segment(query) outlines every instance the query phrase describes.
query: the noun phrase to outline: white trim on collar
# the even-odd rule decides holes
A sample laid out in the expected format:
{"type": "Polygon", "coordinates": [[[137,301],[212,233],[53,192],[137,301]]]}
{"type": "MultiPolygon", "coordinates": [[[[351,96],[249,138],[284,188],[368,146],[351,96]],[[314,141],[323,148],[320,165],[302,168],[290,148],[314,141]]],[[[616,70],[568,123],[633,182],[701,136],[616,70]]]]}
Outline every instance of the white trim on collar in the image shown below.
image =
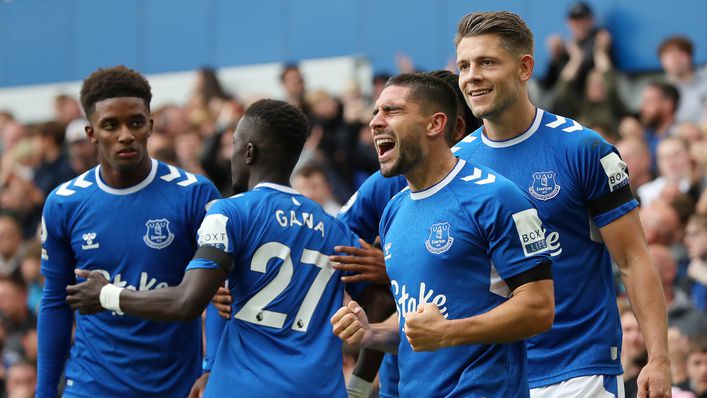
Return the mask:
{"type": "Polygon", "coordinates": [[[525,132],[518,136],[508,140],[502,141],[495,141],[491,140],[484,134],[482,129],[481,135],[482,142],[490,147],[496,148],[500,148],[509,147],[520,143],[530,138],[537,130],[541,123],[544,112],[541,108],[536,108],[536,113],[535,118],[530,128],[525,132]]]}
{"type": "Polygon", "coordinates": [[[155,159],[151,159],[151,169],[148,175],[144,180],[137,184],[133,186],[127,188],[121,189],[113,188],[109,186],[103,182],[100,176],[100,165],[97,166],[95,170],[95,176],[96,182],[100,189],[110,194],[117,195],[128,195],[139,191],[151,183],[154,179],[157,172],[158,165],[158,161],[155,159]]]}
{"type": "Polygon", "coordinates": [[[419,191],[413,192],[411,189],[410,193],[411,200],[419,200],[424,199],[430,197],[439,191],[451,182],[457,175],[466,163],[463,159],[458,159],[457,163],[453,169],[449,173],[445,178],[436,184],[426,189],[419,191]]]}
{"type": "Polygon", "coordinates": [[[252,189],[263,188],[268,188],[283,192],[285,193],[297,195],[301,195],[301,193],[294,189],[290,187],[279,184],[264,182],[262,182],[258,184],[252,189]]]}

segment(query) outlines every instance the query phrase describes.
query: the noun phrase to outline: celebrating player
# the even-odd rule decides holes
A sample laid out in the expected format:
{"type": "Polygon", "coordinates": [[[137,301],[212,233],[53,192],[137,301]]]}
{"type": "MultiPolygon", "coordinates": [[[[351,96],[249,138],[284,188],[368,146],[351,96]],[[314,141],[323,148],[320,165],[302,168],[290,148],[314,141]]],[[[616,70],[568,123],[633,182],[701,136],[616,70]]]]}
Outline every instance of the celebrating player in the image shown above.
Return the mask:
{"type": "Polygon", "coordinates": [[[617,263],[647,345],[649,359],[638,379],[640,397],[664,397],[670,395],[670,373],[667,349],[666,311],[660,282],[647,249],[634,199],[628,183],[627,168],[615,149],[597,134],[574,121],[539,109],[529,101],[527,83],[533,72],[533,33],[517,15],[508,12],[468,13],[459,23],[456,38],[457,64],[460,71],[459,86],[475,116],[483,119],[483,127],[464,139],[457,145],[455,154],[463,159],[470,159],[489,167],[508,178],[530,195],[546,228],[544,234],[554,264],[556,315],[552,330],[528,340],[529,379],[532,397],[586,397],[609,393],[617,397],[623,397],[622,371],[620,362],[621,330],[612,275],[611,258],[617,263]]]}
{"type": "Polygon", "coordinates": [[[388,351],[397,351],[400,374],[399,391],[401,396],[528,396],[524,339],[550,328],[554,314],[551,269],[541,223],[529,200],[509,181],[487,169],[455,158],[445,143],[445,137],[455,128],[456,106],[453,90],[444,81],[422,74],[403,74],[389,80],[376,105],[371,123],[383,176],[405,175],[410,189],[397,194],[386,207],[380,225],[380,234],[399,317],[391,322],[369,326],[364,312],[355,302],[339,310],[332,319],[334,332],[345,341],[388,351]]]}

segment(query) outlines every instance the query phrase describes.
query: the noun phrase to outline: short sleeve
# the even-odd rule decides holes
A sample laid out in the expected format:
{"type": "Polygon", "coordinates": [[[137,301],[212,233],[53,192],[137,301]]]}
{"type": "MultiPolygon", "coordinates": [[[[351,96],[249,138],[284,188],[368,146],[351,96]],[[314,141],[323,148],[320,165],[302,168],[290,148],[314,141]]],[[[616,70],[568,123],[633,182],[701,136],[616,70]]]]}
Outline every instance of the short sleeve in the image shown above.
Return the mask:
{"type": "Polygon", "coordinates": [[[508,181],[498,184],[494,196],[504,200],[488,200],[485,206],[481,206],[481,213],[478,221],[488,240],[488,254],[500,277],[505,280],[525,272],[550,261],[544,230],[537,211],[529,200],[518,188],[508,181]]]}
{"type": "Polygon", "coordinates": [[[572,165],[572,171],[576,176],[575,180],[580,181],[582,185],[581,189],[591,217],[597,227],[602,227],[627,213],[638,206],[629,185],[628,168],[616,149],[597,134],[593,132],[589,132],[581,137],[578,144],[568,154],[568,160],[572,165]]]}
{"type": "Polygon", "coordinates": [[[68,281],[74,281],[74,275],[73,270],[76,263],[70,241],[70,237],[65,227],[67,213],[52,195],[48,199],[45,204],[41,221],[40,238],[42,247],[41,256],[41,272],[47,278],[58,279],[68,281]]]}
{"type": "MultiPolygon", "coordinates": [[[[197,246],[214,248],[232,257],[237,251],[242,233],[239,214],[237,207],[233,205],[232,200],[220,200],[213,203],[207,212],[197,232],[197,246]]],[[[192,259],[187,267],[187,270],[199,268],[216,269],[222,267],[210,258],[202,258],[198,256],[199,251],[197,248],[197,255],[192,259]]]]}
{"type": "Polygon", "coordinates": [[[378,228],[384,209],[391,198],[406,186],[404,177],[396,177],[386,178],[381,175],[380,172],[376,172],[366,180],[340,211],[338,218],[348,225],[354,232],[367,242],[372,243],[378,235],[378,228]]]}

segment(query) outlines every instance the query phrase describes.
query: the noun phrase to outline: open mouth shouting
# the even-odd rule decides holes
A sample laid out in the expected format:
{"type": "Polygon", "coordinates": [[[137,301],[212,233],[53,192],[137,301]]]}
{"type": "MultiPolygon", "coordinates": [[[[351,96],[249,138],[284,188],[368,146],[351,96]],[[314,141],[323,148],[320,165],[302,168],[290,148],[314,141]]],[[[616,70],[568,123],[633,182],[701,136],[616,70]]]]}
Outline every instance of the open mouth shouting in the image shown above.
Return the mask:
{"type": "Polygon", "coordinates": [[[379,136],[374,139],[375,145],[377,150],[379,162],[383,163],[385,161],[389,160],[392,155],[393,150],[396,146],[396,140],[390,137],[386,136],[379,136]]]}

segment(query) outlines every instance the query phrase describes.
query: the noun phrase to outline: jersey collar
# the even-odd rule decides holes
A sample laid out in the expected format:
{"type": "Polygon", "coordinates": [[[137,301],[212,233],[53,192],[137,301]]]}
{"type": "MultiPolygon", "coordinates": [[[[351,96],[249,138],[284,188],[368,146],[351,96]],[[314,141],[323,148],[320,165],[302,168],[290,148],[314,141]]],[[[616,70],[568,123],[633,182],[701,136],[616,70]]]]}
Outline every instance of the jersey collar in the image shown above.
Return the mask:
{"type": "Polygon", "coordinates": [[[541,108],[536,108],[536,113],[535,118],[530,128],[526,131],[520,135],[511,139],[503,141],[494,141],[490,139],[484,134],[482,128],[481,134],[482,142],[488,146],[494,148],[500,148],[509,147],[520,143],[528,139],[537,131],[542,119],[544,112],[541,108]]]}
{"type": "Polygon", "coordinates": [[[436,184],[426,189],[419,191],[410,191],[410,196],[412,200],[419,200],[427,198],[432,196],[436,193],[442,189],[452,181],[464,166],[467,163],[463,160],[458,158],[457,163],[453,169],[449,173],[445,178],[436,184]]]}
{"type": "Polygon", "coordinates": [[[134,186],[122,189],[113,188],[109,186],[103,182],[100,176],[100,164],[95,169],[95,176],[96,182],[99,188],[104,191],[110,194],[117,195],[126,195],[134,193],[139,191],[148,185],[153,181],[156,174],[157,173],[158,163],[156,159],[151,159],[151,168],[150,172],[146,178],[142,181],[134,186]]]}
{"type": "Polygon", "coordinates": [[[294,189],[290,187],[278,184],[265,182],[262,182],[253,187],[253,190],[259,188],[268,188],[276,190],[282,192],[295,195],[301,195],[301,193],[294,189]]]}

